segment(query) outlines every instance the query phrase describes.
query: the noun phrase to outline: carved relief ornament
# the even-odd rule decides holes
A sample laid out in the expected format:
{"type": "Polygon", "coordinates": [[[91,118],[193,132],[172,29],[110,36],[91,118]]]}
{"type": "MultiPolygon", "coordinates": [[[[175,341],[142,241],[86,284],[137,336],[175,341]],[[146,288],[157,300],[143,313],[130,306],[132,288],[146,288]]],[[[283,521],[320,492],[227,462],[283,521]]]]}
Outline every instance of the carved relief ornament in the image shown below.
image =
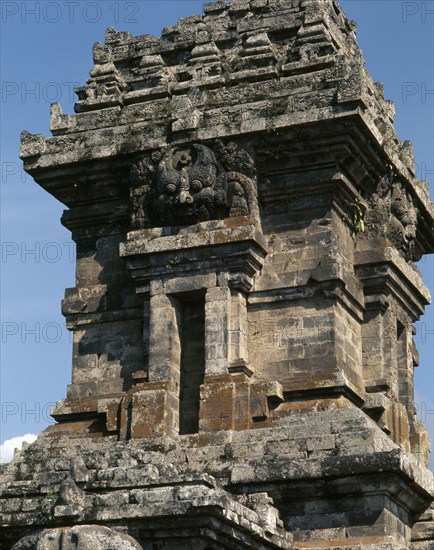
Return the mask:
{"type": "Polygon", "coordinates": [[[216,148],[223,162],[218,161],[214,152],[209,148],[201,144],[194,144],[183,148],[174,148],[165,153],[155,152],[149,157],[143,157],[131,167],[131,225],[136,229],[152,227],[192,225],[201,222],[238,216],[253,216],[258,219],[257,193],[254,163],[246,151],[239,151],[235,143],[227,146],[220,144],[216,148]]]}
{"type": "Polygon", "coordinates": [[[379,238],[387,238],[403,255],[408,262],[416,259],[416,240],[418,224],[418,210],[415,206],[411,196],[402,183],[395,178],[392,173],[381,179],[369,201],[369,206],[365,220],[366,229],[363,236],[370,239],[379,238]]]}

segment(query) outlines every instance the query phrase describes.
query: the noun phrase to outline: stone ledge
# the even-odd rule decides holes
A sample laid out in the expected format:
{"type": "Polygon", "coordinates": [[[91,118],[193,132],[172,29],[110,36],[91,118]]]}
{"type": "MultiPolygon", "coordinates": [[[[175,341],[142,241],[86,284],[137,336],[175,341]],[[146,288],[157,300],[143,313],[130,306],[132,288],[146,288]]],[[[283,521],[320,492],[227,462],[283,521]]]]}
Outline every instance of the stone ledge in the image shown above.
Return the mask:
{"type": "Polygon", "coordinates": [[[245,217],[229,218],[224,220],[199,223],[193,226],[176,228],[158,228],[139,230],[128,233],[127,242],[120,244],[121,257],[126,257],[141,254],[163,253],[167,251],[174,252],[191,248],[197,248],[249,240],[257,242],[266,253],[267,247],[266,240],[258,230],[256,219],[245,217]]]}

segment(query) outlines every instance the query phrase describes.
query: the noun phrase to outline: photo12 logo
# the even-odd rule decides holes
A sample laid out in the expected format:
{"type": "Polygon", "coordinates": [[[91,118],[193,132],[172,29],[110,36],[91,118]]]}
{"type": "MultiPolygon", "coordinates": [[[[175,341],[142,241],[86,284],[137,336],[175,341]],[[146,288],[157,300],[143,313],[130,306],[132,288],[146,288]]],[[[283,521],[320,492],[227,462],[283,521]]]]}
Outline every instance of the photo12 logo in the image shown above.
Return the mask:
{"type": "Polygon", "coordinates": [[[53,24],[61,22],[74,23],[79,21],[87,23],[96,23],[100,21],[104,18],[115,23],[139,23],[140,2],[124,1],[111,2],[109,1],[101,1],[97,2],[93,1],[86,2],[80,1],[65,1],[61,2],[55,1],[4,1],[0,3],[2,23],[6,24],[10,22],[33,23],[39,23],[43,22],[53,24]]]}
{"type": "Polygon", "coordinates": [[[403,82],[402,87],[402,102],[406,103],[410,101],[415,101],[425,103],[432,100],[434,96],[434,89],[430,88],[426,82],[403,82]]]}
{"type": "Polygon", "coordinates": [[[434,169],[430,169],[425,161],[420,163],[416,163],[415,165],[416,169],[416,172],[418,179],[422,181],[427,181],[431,186],[434,182],[434,169]]]}
{"type": "Polygon", "coordinates": [[[5,401],[1,403],[1,423],[4,424],[11,421],[17,422],[17,420],[24,424],[29,422],[33,422],[37,424],[42,423],[47,423],[51,424],[54,423],[53,419],[50,415],[50,411],[55,407],[56,403],[54,402],[43,403],[37,402],[33,403],[19,402],[9,402],[5,401]]]}
{"type": "Polygon", "coordinates": [[[32,102],[36,104],[43,103],[51,104],[60,102],[74,104],[75,100],[75,89],[81,85],[77,82],[68,82],[58,83],[53,81],[48,83],[34,82],[30,83],[26,82],[3,81],[1,84],[1,102],[4,104],[14,102],[23,104],[32,102]]]}
{"type": "Polygon", "coordinates": [[[426,322],[419,322],[418,325],[417,329],[417,333],[419,340],[422,344],[427,344],[428,342],[433,343],[434,332],[434,328],[430,327],[426,322]]]}
{"type": "Polygon", "coordinates": [[[422,402],[420,403],[415,403],[416,412],[420,420],[425,424],[427,428],[434,429],[434,403],[432,402],[430,403],[422,402]]]}
{"type": "Polygon", "coordinates": [[[414,1],[406,1],[402,3],[402,22],[407,23],[413,21],[424,23],[424,24],[431,20],[434,14],[434,3],[431,1],[420,2],[414,1]]]}
{"type": "Polygon", "coordinates": [[[64,342],[73,343],[73,333],[67,330],[66,325],[56,322],[27,322],[5,321],[1,323],[1,340],[2,344],[11,344],[15,342],[23,344],[38,344],[43,343],[52,344],[56,344],[62,341],[64,342]]]}
{"type": "Polygon", "coordinates": [[[61,243],[55,242],[47,242],[43,243],[39,242],[1,242],[1,264],[16,262],[23,263],[46,263],[55,264],[64,261],[71,264],[75,263],[76,251],[76,245],[72,242],[65,242],[61,243]]]}
{"type": "Polygon", "coordinates": [[[1,164],[1,183],[4,184],[13,183],[11,184],[22,183],[27,183],[27,175],[24,170],[22,162],[8,161],[3,161],[1,164]]]}

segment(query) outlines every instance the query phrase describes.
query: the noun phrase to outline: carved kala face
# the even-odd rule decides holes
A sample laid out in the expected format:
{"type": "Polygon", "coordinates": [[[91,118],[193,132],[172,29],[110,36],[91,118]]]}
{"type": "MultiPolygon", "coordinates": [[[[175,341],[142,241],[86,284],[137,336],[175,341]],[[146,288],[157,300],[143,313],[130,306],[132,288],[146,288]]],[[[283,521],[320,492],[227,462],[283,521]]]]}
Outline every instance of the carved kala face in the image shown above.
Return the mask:
{"type": "Polygon", "coordinates": [[[391,211],[401,223],[403,227],[403,235],[404,243],[411,247],[416,238],[417,230],[417,213],[414,208],[413,202],[402,189],[400,186],[395,185],[392,189],[391,211]]]}
{"type": "Polygon", "coordinates": [[[169,153],[161,162],[157,172],[156,191],[156,204],[161,220],[167,225],[188,225],[215,218],[219,203],[219,190],[223,188],[225,184],[224,170],[219,170],[219,166],[210,150],[203,146],[196,145],[190,150],[178,151],[169,153]]]}
{"type": "Polygon", "coordinates": [[[392,188],[392,202],[391,206],[392,212],[400,221],[405,217],[407,210],[407,202],[406,197],[403,191],[400,186],[394,185],[392,188]]]}
{"type": "Polygon", "coordinates": [[[370,208],[366,216],[366,231],[363,235],[367,238],[378,238],[387,237],[392,244],[400,251],[407,261],[413,261],[420,258],[417,243],[419,213],[414,203],[411,195],[400,181],[396,180],[393,173],[390,173],[379,182],[376,192],[370,198],[370,208]]]}

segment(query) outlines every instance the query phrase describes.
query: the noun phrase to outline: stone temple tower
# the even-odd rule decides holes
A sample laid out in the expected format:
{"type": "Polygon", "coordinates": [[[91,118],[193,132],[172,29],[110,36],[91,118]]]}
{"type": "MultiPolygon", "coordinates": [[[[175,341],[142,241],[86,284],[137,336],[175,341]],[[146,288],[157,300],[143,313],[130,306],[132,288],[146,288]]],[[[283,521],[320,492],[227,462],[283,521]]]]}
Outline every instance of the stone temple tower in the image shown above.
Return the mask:
{"type": "Polygon", "coordinates": [[[355,30],[335,0],[236,0],[205,5],[205,15],[186,18],[157,38],[107,30],[105,44],[94,45],[94,65],[86,86],[79,88],[75,116],[65,115],[58,104],[51,106],[51,138],[23,133],[21,155],[27,173],[67,207],[62,219],[77,245],[76,288],[67,289],[62,309],[74,338],[71,385],[52,413],[56,422],[1,472],[2,548],[50,550],[191,550],[254,549],[425,550],[434,549],[433,477],[427,468],[429,445],[426,430],[416,418],[413,400],[413,369],[419,363],[412,330],[431,298],[413,262],[434,251],[434,211],[426,182],[417,181],[411,143],[399,141],[393,126],[394,105],[384,98],[381,84],[372,82],[356,42],[355,30]]]}

